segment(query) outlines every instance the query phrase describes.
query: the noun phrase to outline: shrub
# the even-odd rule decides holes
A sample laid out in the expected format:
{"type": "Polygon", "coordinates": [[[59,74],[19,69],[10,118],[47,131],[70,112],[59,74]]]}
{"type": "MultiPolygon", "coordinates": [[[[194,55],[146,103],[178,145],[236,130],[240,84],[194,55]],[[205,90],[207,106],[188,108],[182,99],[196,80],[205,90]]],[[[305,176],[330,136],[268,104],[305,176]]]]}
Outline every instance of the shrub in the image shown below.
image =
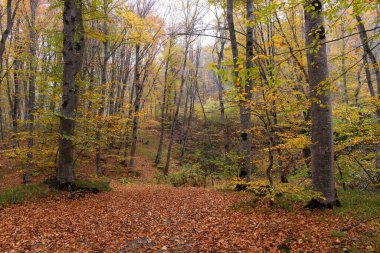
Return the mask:
{"type": "Polygon", "coordinates": [[[172,185],[176,187],[185,186],[190,186],[195,187],[206,186],[206,178],[204,174],[204,171],[199,168],[200,167],[189,165],[185,165],[180,171],[173,173],[168,176],[169,181],[172,185]]]}
{"type": "Polygon", "coordinates": [[[263,180],[250,182],[248,183],[240,179],[234,179],[232,182],[236,189],[240,189],[255,194],[256,196],[264,198],[270,200],[273,204],[281,198],[285,198],[289,199],[293,201],[308,201],[313,198],[323,198],[322,193],[315,192],[303,186],[294,185],[290,184],[280,184],[272,186],[268,185],[266,181],[263,180]]]}

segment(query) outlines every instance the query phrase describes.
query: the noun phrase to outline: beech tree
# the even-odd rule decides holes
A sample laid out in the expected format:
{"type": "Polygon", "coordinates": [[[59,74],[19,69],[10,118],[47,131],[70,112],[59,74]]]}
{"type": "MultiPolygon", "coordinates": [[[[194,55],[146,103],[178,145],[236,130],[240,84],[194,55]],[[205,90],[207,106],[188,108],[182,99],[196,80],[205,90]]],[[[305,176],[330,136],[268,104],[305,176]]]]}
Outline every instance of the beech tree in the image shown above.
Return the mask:
{"type": "Polygon", "coordinates": [[[75,182],[74,166],[79,179],[114,180],[125,182],[147,174],[158,180],[177,185],[205,186],[228,182],[240,185],[242,189],[260,187],[273,195],[280,189],[297,188],[296,193],[308,193],[306,200],[313,198],[316,205],[332,207],[338,203],[335,191],[354,189],[376,190],[380,181],[378,166],[379,74],[378,8],[369,1],[330,1],[322,11],[322,1],[247,1],[219,0],[175,1],[169,5],[167,1],[143,0],[64,1],[60,4],[37,0],[11,0],[0,4],[0,28],[2,36],[0,43],[1,68],[0,85],[0,132],[2,152],[24,183],[33,183],[39,179],[36,175],[54,175],[60,189],[73,189],[75,182]]]}
{"type": "Polygon", "coordinates": [[[57,169],[57,183],[59,188],[71,190],[75,184],[74,163],[73,157],[74,147],[73,141],[75,126],[75,120],[77,105],[78,89],[78,84],[79,74],[82,66],[84,47],[84,29],[82,15],[82,6],[83,4],[81,0],[64,0],[63,21],[63,33],[64,37],[63,42],[63,59],[64,63],[63,72],[63,82],[62,103],[60,121],[59,155],[57,169]]]}
{"type": "Polygon", "coordinates": [[[322,193],[324,198],[313,199],[309,206],[318,205],[332,207],[338,205],[337,195],[335,185],[333,138],[332,111],[330,88],[330,84],[328,69],[326,45],[326,34],[324,26],[322,1],[307,1],[305,5],[305,27],[307,54],[308,72],[310,88],[311,106],[311,165],[313,185],[314,190],[322,193]]]}

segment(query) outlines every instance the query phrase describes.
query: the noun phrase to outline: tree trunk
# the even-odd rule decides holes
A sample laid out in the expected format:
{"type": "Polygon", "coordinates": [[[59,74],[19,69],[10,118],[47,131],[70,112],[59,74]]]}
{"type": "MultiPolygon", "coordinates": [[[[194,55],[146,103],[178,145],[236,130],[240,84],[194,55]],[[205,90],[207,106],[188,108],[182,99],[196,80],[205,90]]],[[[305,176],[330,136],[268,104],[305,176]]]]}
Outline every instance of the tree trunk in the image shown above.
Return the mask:
{"type": "Polygon", "coordinates": [[[20,114],[19,110],[20,96],[20,88],[22,80],[21,79],[21,72],[23,68],[23,64],[22,60],[17,57],[20,57],[22,53],[22,50],[19,39],[19,31],[20,33],[19,26],[19,22],[17,22],[15,34],[15,41],[14,39],[15,47],[15,52],[16,56],[13,63],[14,67],[14,89],[12,109],[12,125],[13,133],[12,142],[13,148],[17,148],[19,145],[18,136],[18,122],[20,114]]]}
{"type": "Polygon", "coordinates": [[[143,90],[143,83],[141,83],[140,76],[140,63],[141,59],[140,50],[140,45],[136,45],[135,51],[136,55],[135,70],[134,84],[135,88],[135,93],[134,110],[132,130],[132,138],[130,155],[129,168],[133,169],[135,165],[135,158],[137,146],[137,135],[138,129],[139,117],[141,98],[143,90]]]}
{"type": "Polygon", "coordinates": [[[332,115],[330,88],[330,84],[328,78],[328,69],[326,44],[324,43],[326,40],[322,14],[322,2],[319,0],[307,0],[305,7],[305,27],[307,54],[308,72],[311,97],[311,119],[312,123],[311,130],[311,162],[313,189],[318,192],[322,193],[325,199],[318,198],[311,201],[309,207],[331,207],[336,206],[338,202],[335,187],[335,182],[333,140],[332,115]]]}
{"type": "Polygon", "coordinates": [[[5,52],[6,47],[6,42],[11,32],[14,22],[15,16],[17,12],[18,7],[20,2],[20,0],[17,0],[16,3],[15,7],[12,11],[12,0],[7,0],[6,15],[7,17],[6,28],[3,33],[1,37],[0,44],[0,70],[2,70],[3,57],[5,52]]]}
{"type": "Polygon", "coordinates": [[[246,83],[244,87],[239,87],[240,93],[244,93],[244,100],[239,101],[241,126],[240,131],[240,145],[241,151],[244,161],[243,167],[241,168],[239,176],[249,182],[251,181],[252,159],[252,137],[251,128],[252,128],[250,103],[252,98],[252,94],[253,80],[251,76],[252,74],[251,70],[253,67],[253,25],[252,23],[254,19],[253,14],[254,9],[252,0],[247,0],[246,3],[247,19],[246,48],[246,61],[247,79],[246,83]]]}
{"type": "MultiPolygon", "coordinates": [[[[344,101],[347,106],[349,104],[348,93],[347,82],[346,63],[346,43],[347,43],[345,39],[342,39],[342,61],[341,59],[342,67],[342,75],[343,81],[344,101]]],[[[342,24],[341,29],[342,33],[342,37],[346,36],[345,35],[345,29],[344,24],[342,24]]]]}
{"type": "MultiPolygon", "coordinates": [[[[101,90],[102,90],[102,95],[100,107],[98,113],[100,119],[105,116],[104,115],[106,95],[106,89],[105,87],[107,83],[107,75],[109,55],[108,45],[109,45],[107,38],[103,43],[103,63],[101,67],[101,85],[103,86],[101,90]]],[[[103,126],[102,125],[102,120],[99,121],[97,128],[98,128],[96,134],[96,173],[99,175],[103,174],[103,171],[101,161],[101,131],[103,126]]],[[[105,21],[103,25],[104,33],[106,37],[108,34],[108,27],[106,21],[105,21]]],[[[104,2],[104,15],[107,16],[107,9],[104,2]]]]}
{"type": "Polygon", "coordinates": [[[30,53],[30,75],[29,79],[28,110],[27,115],[28,123],[28,129],[29,135],[27,141],[28,147],[26,171],[23,176],[23,183],[30,183],[30,177],[33,158],[33,152],[32,150],[34,142],[33,138],[34,126],[35,97],[35,87],[36,75],[35,75],[37,68],[35,61],[37,54],[37,38],[35,28],[36,10],[38,6],[38,0],[30,0],[30,25],[29,29],[30,45],[29,49],[30,53]]]}
{"type": "MultiPolygon", "coordinates": [[[[366,31],[362,20],[360,16],[356,15],[356,19],[358,23],[358,30],[360,34],[360,37],[363,49],[364,49],[364,53],[368,56],[372,63],[375,72],[377,87],[377,99],[379,99],[380,93],[380,67],[374,54],[369,45],[368,36],[366,31]]],[[[375,165],[377,169],[380,169],[380,143],[379,141],[376,145],[376,153],[377,153],[375,161],[375,165]]],[[[378,104],[376,110],[378,124],[380,124],[380,107],[378,104]]],[[[367,81],[370,80],[370,74],[366,66],[366,68],[367,81]]],[[[372,87],[373,98],[374,92],[372,87]]]]}
{"type": "Polygon", "coordinates": [[[169,65],[172,54],[172,51],[173,41],[171,37],[169,40],[169,49],[167,58],[165,63],[165,67],[163,89],[163,94],[161,112],[160,132],[160,136],[157,154],[155,160],[155,164],[160,164],[161,162],[163,146],[164,139],[165,125],[165,112],[167,97],[168,77],[169,65]]]}
{"type": "MultiPolygon", "coordinates": [[[[241,169],[240,167],[239,177],[244,178],[248,183],[251,179],[251,168],[252,150],[251,146],[252,140],[252,136],[250,132],[251,124],[251,114],[250,109],[247,105],[251,97],[251,91],[252,79],[248,78],[247,84],[246,84],[244,90],[239,84],[239,92],[245,91],[246,95],[243,101],[239,101],[240,117],[240,147],[243,161],[241,169]]],[[[234,70],[233,74],[234,78],[234,83],[239,83],[238,76],[237,67],[238,53],[238,47],[235,30],[234,24],[233,11],[233,0],[227,0],[227,20],[230,37],[231,47],[233,59],[234,66],[234,70]]],[[[253,59],[253,29],[251,25],[247,25],[246,46],[246,55],[247,59],[246,68],[253,67],[252,57],[253,59]]],[[[248,0],[246,5],[247,11],[247,16],[248,22],[253,22],[253,2],[248,0]]]]}
{"type": "Polygon", "coordinates": [[[187,64],[188,55],[189,47],[190,41],[189,43],[189,38],[186,38],[186,42],[184,55],[184,59],[181,71],[181,81],[180,85],[178,98],[175,105],[175,112],[172,119],[170,132],[169,136],[169,140],[167,156],[166,162],[164,170],[164,175],[168,175],[170,166],[171,154],[172,147],[174,142],[174,133],[176,125],[176,121],[177,121],[179,115],[179,111],[182,99],[183,93],[183,89],[186,79],[185,72],[187,64]]]}
{"type": "Polygon", "coordinates": [[[82,66],[84,47],[84,30],[82,16],[82,0],[64,0],[63,23],[63,33],[64,37],[63,42],[63,59],[64,63],[63,70],[63,85],[62,102],[60,122],[59,159],[58,157],[57,176],[57,185],[59,189],[72,190],[72,187],[75,186],[75,179],[73,167],[73,150],[74,148],[73,141],[75,126],[75,117],[77,105],[78,87],[76,79],[82,66]]]}
{"type": "MultiPolygon", "coordinates": [[[[223,82],[222,77],[218,74],[216,74],[216,78],[218,89],[218,94],[220,113],[220,123],[223,128],[224,149],[224,157],[229,152],[230,148],[230,140],[228,130],[227,121],[226,123],[225,109],[223,93],[224,93],[223,82]]],[[[222,62],[224,58],[225,39],[221,41],[221,46],[218,53],[217,66],[217,71],[222,70],[222,62]]]]}

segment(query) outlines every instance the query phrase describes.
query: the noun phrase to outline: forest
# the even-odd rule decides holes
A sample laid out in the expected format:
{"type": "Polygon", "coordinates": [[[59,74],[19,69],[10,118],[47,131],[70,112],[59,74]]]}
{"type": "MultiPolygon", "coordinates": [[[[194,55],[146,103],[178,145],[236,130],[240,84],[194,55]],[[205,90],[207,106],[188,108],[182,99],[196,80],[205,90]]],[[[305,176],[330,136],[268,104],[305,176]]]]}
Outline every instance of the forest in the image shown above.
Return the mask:
{"type": "Polygon", "coordinates": [[[380,0],[2,0],[0,7],[0,252],[306,252],[380,252],[380,0]]]}

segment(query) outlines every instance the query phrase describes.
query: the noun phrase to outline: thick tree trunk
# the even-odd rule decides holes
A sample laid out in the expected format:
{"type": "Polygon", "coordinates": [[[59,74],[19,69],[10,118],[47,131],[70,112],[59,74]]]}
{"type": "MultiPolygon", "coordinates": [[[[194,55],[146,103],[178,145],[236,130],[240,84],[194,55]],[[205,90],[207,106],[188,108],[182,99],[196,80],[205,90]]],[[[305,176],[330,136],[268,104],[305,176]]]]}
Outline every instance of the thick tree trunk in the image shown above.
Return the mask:
{"type": "Polygon", "coordinates": [[[64,37],[63,44],[63,59],[64,63],[63,70],[63,85],[62,102],[60,122],[59,159],[58,157],[57,176],[57,186],[61,189],[71,190],[75,183],[75,179],[73,167],[73,150],[74,148],[73,141],[75,126],[75,117],[77,105],[78,87],[76,79],[82,66],[84,46],[84,30],[82,16],[82,0],[64,0],[63,23],[63,33],[64,37]]]}
{"type": "Polygon", "coordinates": [[[326,36],[323,24],[322,9],[322,2],[318,0],[307,0],[305,7],[305,27],[307,54],[308,72],[311,97],[311,122],[312,120],[311,135],[312,142],[311,149],[311,162],[313,189],[318,192],[322,193],[325,199],[318,198],[310,202],[310,207],[317,206],[331,207],[336,206],[338,202],[335,187],[335,179],[333,141],[332,114],[330,90],[326,46],[326,36]]]}

